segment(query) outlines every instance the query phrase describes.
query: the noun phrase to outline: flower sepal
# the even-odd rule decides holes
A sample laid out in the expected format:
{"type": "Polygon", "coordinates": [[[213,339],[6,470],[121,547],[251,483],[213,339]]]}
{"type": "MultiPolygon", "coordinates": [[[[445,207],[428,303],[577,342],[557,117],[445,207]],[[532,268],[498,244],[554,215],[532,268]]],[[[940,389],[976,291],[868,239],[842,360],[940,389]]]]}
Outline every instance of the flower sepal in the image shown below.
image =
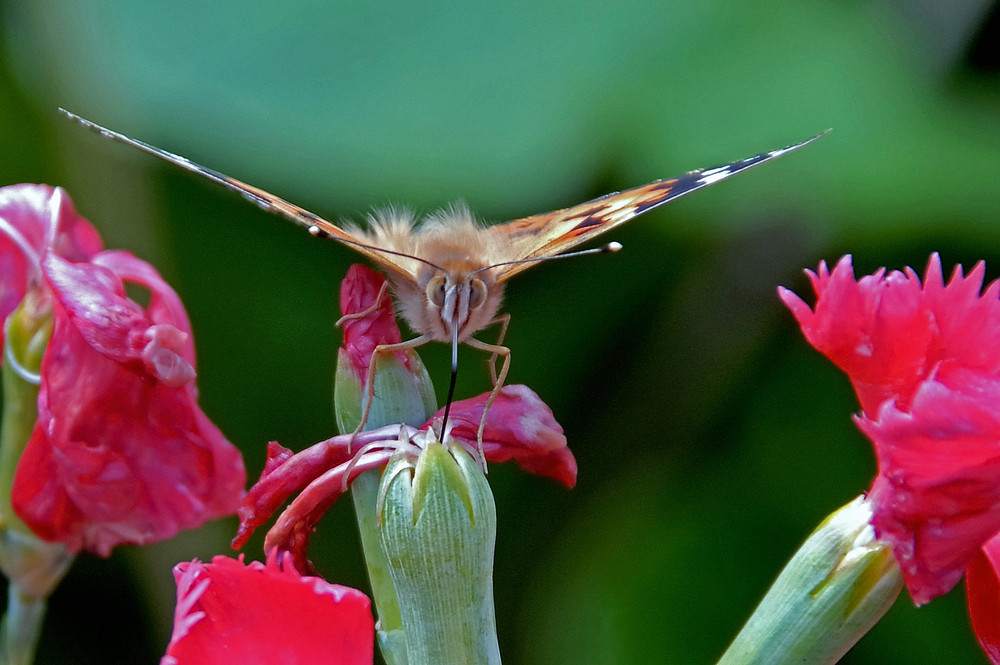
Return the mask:
{"type": "MultiPolygon", "coordinates": [[[[374,359],[373,396],[365,429],[373,429],[387,424],[402,423],[416,426],[425,421],[428,415],[437,409],[433,385],[425,367],[415,351],[409,350],[405,352],[405,361],[399,359],[396,354],[377,354],[374,359]]],[[[346,350],[340,348],[334,386],[334,407],[338,428],[343,433],[352,433],[360,421],[364,403],[367,398],[363,378],[358,376],[351,358],[346,350]]]]}
{"type": "Polygon", "coordinates": [[[835,664],[887,611],[903,588],[903,578],[889,543],[877,539],[871,526],[872,508],[865,496],[860,496],[825,519],[807,539],[781,572],[742,630],[717,665],[778,665],[798,663],[835,664]]]}

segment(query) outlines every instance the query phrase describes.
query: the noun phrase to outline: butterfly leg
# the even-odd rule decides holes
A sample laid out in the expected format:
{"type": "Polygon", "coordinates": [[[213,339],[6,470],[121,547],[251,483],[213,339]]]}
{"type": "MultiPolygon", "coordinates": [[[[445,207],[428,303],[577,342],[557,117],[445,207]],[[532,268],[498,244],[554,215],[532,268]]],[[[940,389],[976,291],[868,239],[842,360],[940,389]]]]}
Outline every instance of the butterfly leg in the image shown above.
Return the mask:
{"type": "Polygon", "coordinates": [[[487,417],[489,410],[502,388],[509,369],[511,352],[509,348],[498,344],[490,344],[470,337],[466,342],[469,346],[492,354],[492,359],[502,355],[503,363],[499,375],[495,376],[493,388],[485,404],[477,435],[477,444],[480,457],[485,469],[485,457],[483,447],[483,436],[487,417]]]}
{"type": "Polygon", "coordinates": [[[372,305],[362,311],[344,315],[335,322],[335,327],[341,327],[345,322],[353,320],[362,319],[372,314],[379,308],[383,298],[386,294],[388,290],[388,281],[383,281],[379,291],[372,305]]]}
{"type": "Polygon", "coordinates": [[[356,429],[352,432],[348,447],[348,452],[352,448],[354,440],[364,428],[367,422],[375,395],[374,383],[377,360],[379,355],[409,350],[420,346],[430,339],[423,335],[407,341],[391,344],[384,344],[376,346],[372,352],[365,381],[365,393],[360,421],[356,429]]]}
{"type": "MultiPolygon", "coordinates": [[[[502,346],[510,319],[510,313],[503,313],[494,318],[488,325],[500,324],[500,331],[495,346],[499,348],[507,348],[502,346]]],[[[497,352],[493,352],[489,360],[489,364],[491,379],[494,385],[498,383],[495,365],[498,355],[504,355],[497,352]]],[[[509,348],[507,351],[507,361],[509,361],[509,348]]]]}

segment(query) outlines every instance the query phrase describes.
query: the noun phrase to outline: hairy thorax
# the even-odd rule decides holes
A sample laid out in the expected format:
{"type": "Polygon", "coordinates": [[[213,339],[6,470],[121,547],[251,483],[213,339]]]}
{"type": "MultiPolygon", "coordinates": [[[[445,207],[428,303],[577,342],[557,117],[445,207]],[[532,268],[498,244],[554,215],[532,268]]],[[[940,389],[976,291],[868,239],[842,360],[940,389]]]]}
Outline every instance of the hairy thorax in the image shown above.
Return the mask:
{"type": "Polygon", "coordinates": [[[407,276],[389,274],[401,313],[415,333],[443,342],[463,342],[495,319],[502,297],[503,285],[496,282],[493,266],[499,250],[496,237],[485,233],[465,207],[453,206],[416,223],[410,212],[397,210],[379,211],[369,219],[370,224],[366,234],[370,245],[396,251],[393,258],[401,263],[406,270],[407,276]]]}

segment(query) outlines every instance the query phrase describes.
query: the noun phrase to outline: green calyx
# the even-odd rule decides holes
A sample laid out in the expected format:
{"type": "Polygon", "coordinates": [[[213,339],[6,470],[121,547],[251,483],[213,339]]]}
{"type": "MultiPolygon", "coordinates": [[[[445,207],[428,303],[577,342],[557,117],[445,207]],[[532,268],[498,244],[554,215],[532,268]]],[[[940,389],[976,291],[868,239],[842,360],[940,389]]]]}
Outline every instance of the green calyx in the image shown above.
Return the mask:
{"type": "Polygon", "coordinates": [[[475,527],[475,512],[472,504],[469,483],[460,466],[442,444],[431,444],[419,457],[413,474],[412,493],[413,516],[416,523],[420,520],[425,504],[434,505],[435,493],[439,486],[445,486],[452,490],[466,510],[466,516],[471,526],[475,527]]]}
{"type": "Polygon", "coordinates": [[[467,663],[471,665],[500,663],[495,625],[492,580],[493,560],[496,531],[496,512],[493,496],[482,470],[464,450],[432,441],[424,445],[416,463],[405,450],[389,464],[383,474],[380,537],[398,597],[409,665],[467,663]]]}
{"type": "Polygon", "coordinates": [[[888,610],[902,589],[902,575],[888,543],[875,539],[870,523],[871,509],[862,496],[836,511],[822,522],[788,562],[740,633],[720,660],[718,665],[775,665],[799,663],[836,663],[888,610]]]}
{"type": "MultiPolygon", "coordinates": [[[[369,430],[391,424],[405,424],[418,426],[437,410],[433,385],[423,364],[416,352],[411,350],[406,352],[407,360],[405,364],[399,360],[395,354],[376,354],[371,361],[375,363],[371,406],[363,430],[369,430]]],[[[340,349],[334,387],[334,408],[339,430],[343,433],[353,432],[361,420],[364,404],[368,397],[363,377],[359,377],[351,359],[345,349],[340,349]]]]}

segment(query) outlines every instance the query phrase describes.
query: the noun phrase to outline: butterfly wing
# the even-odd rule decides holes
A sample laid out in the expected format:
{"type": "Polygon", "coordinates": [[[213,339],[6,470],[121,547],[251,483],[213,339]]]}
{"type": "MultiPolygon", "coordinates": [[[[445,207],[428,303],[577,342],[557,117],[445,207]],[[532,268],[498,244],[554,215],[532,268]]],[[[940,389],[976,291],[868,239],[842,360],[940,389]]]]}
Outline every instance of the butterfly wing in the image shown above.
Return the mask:
{"type": "Polygon", "coordinates": [[[266,211],[277,214],[307,228],[312,235],[331,238],[350,247],[379,265],[411,281],[415,281],[412,274],[385,254],[365,243],[365,238],[324,219],[317,215],[263,190],[164,150],[106,128],[63,109],[58,110],[73,120],[106,137],[126,144],[206,178],[238,194],[266,211]]]}
{"type": "Polygon", "coordinates": [[[489,230],[502,236],[515,248],[511,261],[530,261],[499,266],[495,272],[497,281],[504,281],[536,264],[529,259],[557,255],[627,222],[642,214],[688,193],[713,184],[754,166],[764,163],[810,143],[826,133],[825,132],[802,142],[721,166],[693,171],[678,177],[654,182],[620,192],[609,194],[572,207],[519,219],[491,227],[489,230]]]}

